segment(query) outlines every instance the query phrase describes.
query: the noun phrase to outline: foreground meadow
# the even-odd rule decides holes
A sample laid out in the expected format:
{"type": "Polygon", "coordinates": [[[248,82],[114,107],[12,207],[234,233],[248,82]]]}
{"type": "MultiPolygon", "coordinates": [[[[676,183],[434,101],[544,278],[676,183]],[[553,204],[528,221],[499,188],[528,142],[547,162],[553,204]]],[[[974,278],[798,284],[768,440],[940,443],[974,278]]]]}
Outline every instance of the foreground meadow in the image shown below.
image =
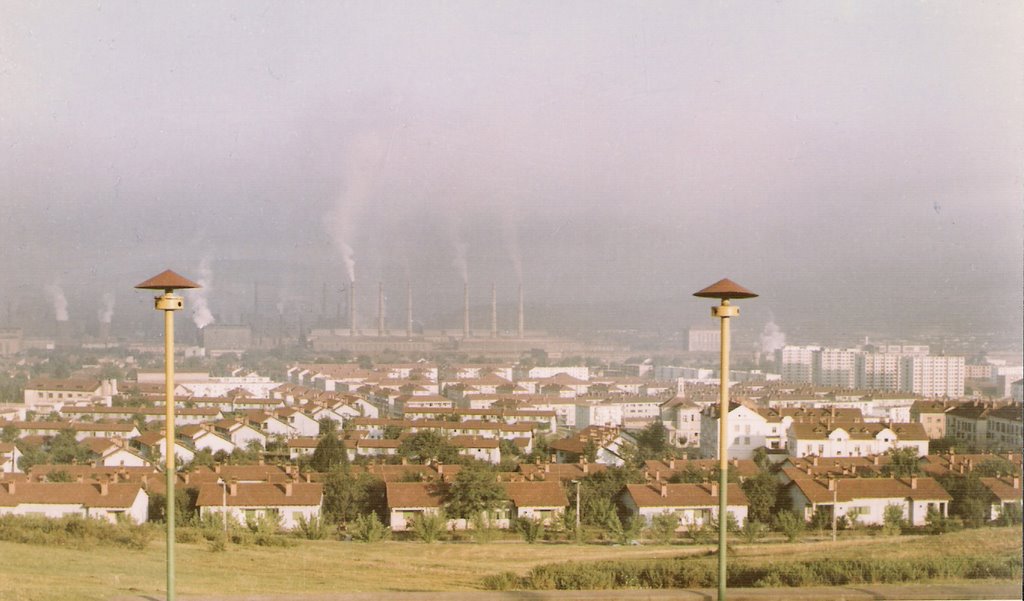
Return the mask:
{"type": "MultiPolygon", "coordinates": [[[[570,560],[585,561],[671,557],[688,554],[704,555],[711,547],[688,545],[656,546],[627,546],[551,544],[528,545],[519,541],[483,544],[398,542],[394,541],[372,544],[330,541],[299,541],[291,547],[230,546],[226,552],[212,552],[207,544],[177,544],[177,590],[180,595],[265,593],[481,590],[483,576],[508,571],[523,574],[538,565],[570,560]]],[[[158,539],[140,551],[101,546],[79,549],[0,542],[0,601],[87,599],[103,599],[127,595],[161,595],[164,589],[164,542],[158,539]]],[[[892,537],[869,536],[831,541],[789,543],[737,544],[731,556],[752,563],[821,558],[889,557],[910,559],[965,552],[1020,556],[1022,549],[1021,531],[1016,527],[979,529],[947,534],[892,537]]]]}

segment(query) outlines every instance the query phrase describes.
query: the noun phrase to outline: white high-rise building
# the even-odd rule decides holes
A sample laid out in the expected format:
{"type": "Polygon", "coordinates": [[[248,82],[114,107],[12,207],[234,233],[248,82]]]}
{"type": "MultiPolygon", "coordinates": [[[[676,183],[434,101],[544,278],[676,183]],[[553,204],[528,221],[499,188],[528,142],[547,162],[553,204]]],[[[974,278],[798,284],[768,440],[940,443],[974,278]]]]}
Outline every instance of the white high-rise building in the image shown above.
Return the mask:
{"type": "Polygon", "coordinates": [[[783,382],[813,384],[814,353],[821,349],[817,346],[794,346],[788,345],[776,351],[776,360],[783,382]]]}
{"type": "Polygon", "coordinates": [[[856,359],[856,368],[855,387],[864,390],[876,390],[897,391],[901,389],[902,381],[902,356],[898,354],[882,353],[860,353],[856,359]]]}
{"type": "Polygon", "coordinates": [[[721,333],[719,328],[700,328],[692,327],[687,330],[687,350],[693,352],[719,352],[721,347],[721,333]]]}
{"type": "Polygon", "coordinates": [[[815,385],[834,387],[855,388],[857,357],[859,353],[854,349],[843,349],[824,348],[813,353],[813,381],[815,385]]]}
{"type": "Polygon", "coordinates": [[[926,356],[916,355],[902,357],[902,368],[901,387],[903,391],[917,394],[927,397],[942,397],[959,398],[963,396],[964,390],[965,358],[961,356],[926,356]]]}

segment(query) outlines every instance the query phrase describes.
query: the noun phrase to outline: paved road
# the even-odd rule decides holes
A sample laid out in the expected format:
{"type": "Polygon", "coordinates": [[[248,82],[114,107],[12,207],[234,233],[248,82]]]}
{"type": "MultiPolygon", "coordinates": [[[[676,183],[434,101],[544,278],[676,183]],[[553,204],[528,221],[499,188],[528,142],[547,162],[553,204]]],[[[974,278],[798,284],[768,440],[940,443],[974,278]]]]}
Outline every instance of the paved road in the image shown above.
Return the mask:
{"type": "MultiPolygon", "coordinates": [[[[678,590],[678,589],[658,590],[568,591],[530,591],[508,592],[472,591],[446,592],[416,592],[338,593],[251,595],[215,595],[207,596],[177,595],[178,601],[592,601],[607,601],[621,599],[628,601],[717,601],[717,589],[678,590]]],[[[735,588],[728,591],[728,601],[801,601],[964,600],[1022,600],[1021,583],[966,583],[968,584],[874,585],[836,587],[768,588],[735,588]]],[[[163,601],[163,596],[120,596],[114,601],[163,601]]]]}

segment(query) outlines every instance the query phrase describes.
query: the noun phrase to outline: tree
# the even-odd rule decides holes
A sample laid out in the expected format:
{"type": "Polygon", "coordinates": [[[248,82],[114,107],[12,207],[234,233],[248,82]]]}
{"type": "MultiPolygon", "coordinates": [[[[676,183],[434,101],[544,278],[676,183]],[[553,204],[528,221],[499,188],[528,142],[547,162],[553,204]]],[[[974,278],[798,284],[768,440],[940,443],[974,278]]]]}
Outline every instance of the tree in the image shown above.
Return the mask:
{"type": "Polygon", "coordinates": [[[758,467],[763,472],[769,472],[773,466],[766,447],[758,447],[753,454],[753,460],[758,467]]]}
{"type": "Polygon", "coordinates": [[[93,453],[86,447],[82,445],[76,440],[74,430],[66,429],[59,432],[51,441],[49,445],[49,452],[50,458],[53,463],[69,464],[70,463],[87,463],[91,460],[93,453]]]}
{"type": "Polygon", "coordinates": [[[756,477],[746,479],[741,486],[748,499],[748,519],[764,523],[770,523],[781,485],[772,474],[762,471],[756,477]]]}
{"type": "Polygon", "coordinates": [[[507,496],[504,489],[497,480],[496,473],[493,469],[486,465],[477,463],[468,465],[462,468],[455,477],[447,492],[445,504],[446,509],[451,516],[457,518],[471,518],[475,515],[493,510],[506,500],[507,496]]]}
{"type": "Polygon", "coordinates": [[[592,440],[587,440],[583,447],[582,456],[588,463],[592,463],[596,462],[600,447],[592,440]]]}
{"type": "Polygon", "coordinates": [[[398,455],[419,463],[432,462],[446,464],[459,462],[459,453],[457,448],[450,444],[447,438],[436,432],[428,430],[418,432],[402,441],[398,449],[398,455]]]}
{"type": "Polygon", "coordinates": [[[617,514],[613,513],[608,518],[604,525],[606,529],[615,541],[624,545],[629,544],[639,536],[643,528],[644,520],[639,517],[629,517],[625,521],[621,520],[617,514]]]}
{"type": "Polygon", "coordinates": [[[0,441],[10,443],[15,441],[19,438],[20,434],[20,429],[12,425],[8,425],[3,427],[2,431],[0,431],[0,441]]]}
{"type": "Polygon", "coordinates": [[[646,460],[651,459],[662,458],[670,454],[674,454],[674,450],[668,442],[668,434],[667,430],[661,421],[654,421],[638,433],[636,437],[637,443],[637,455],[641,464],[646,460]]]}
{"type": "Polygon", "coordinates": [[[888,454],[890,457],[890,463],[883,467],[882,472],[883,476],[908,477],[921,473],[921,469],[916,449],[908,447],[891,450],[888,454]]]}
{"type": "Polygon", "coordinates": [[[310,461],[310,467],[314,470],[320,472],[331,472],[335,467],[347,466],[348,462],[347,452],[343,441],[338,437],[337,432],[333,429],[328,429],[321,437],[310,461]]]}
{"type": "Polygon", "coordinates": [[[325,519],[332,523],[348,522],[368,513],[379,513],[386,504],[384,482],[365,472],[355,475],[343,467],[332,471],[324,480],[324,491],[323,510],[325,519]]]}

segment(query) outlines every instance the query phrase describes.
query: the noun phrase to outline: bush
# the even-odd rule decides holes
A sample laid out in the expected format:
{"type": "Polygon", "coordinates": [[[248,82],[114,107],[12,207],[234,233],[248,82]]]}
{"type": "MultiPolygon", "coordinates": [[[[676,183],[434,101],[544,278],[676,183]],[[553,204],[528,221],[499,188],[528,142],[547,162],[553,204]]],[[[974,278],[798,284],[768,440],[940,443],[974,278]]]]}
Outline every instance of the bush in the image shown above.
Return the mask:
{"type": "Polygon", "coordinates": [[[757,521],[747,520],[740,532],[744,539],[748,544],[752,544],[763,538],[766,534],[768,529],[766,525],[757,521]]]}
{"type": "Polygon", "coordinates": [[[137,525],[126,521],[113,524],[100,519],[71,516],[63,518],[6,515],[0,517],[0,540],[19,543],[53,546],[68,546],[76,548],[86,548],[96,545],[106,545],[140,550],[146,548],[153,537],[155,530],[150,524],[137,525]]]}
{"type": "Polygon", "coordinates": [[[371,513],[358,516],[350,525],[349,528],[354,539],[360,541],[368,543],[378,542],[386,539],[390,532],[380,521],[376,513],[371,513]]]}
{"type": "Polygon", "coordinates": [[[544,525],[541,519],[520,518],[516,520],[516,529],[523,537],[528,544],[533,544],[544,534],[544,525]]]}
{"type": "Polygon", "coordinates": [[[294,533],[298,537],[310,540],[321,540],[327,537],[329,530],[325,521],[318,516],[313,516],[307,521],[304,516],[300,515],[294,533]]]}
{"type": "Polygon", "coordinates": [[[499,531],[495,528],[491,527],[491,525],[482,513],[474,516],[470,522],[471,527],[470,536],[474,542],[482,544],[492,542],[498,537],[499,531]]]}
{"type": "Polygon", "coordinates": [[[674,513],[666,512],[654,516],[648,531],[649,535],[657,544],[664,545],[671,544],[676,535],[676,530],[679,525],[679,519],[674,513]]]}
{"type": "MultiPolygon", "coordinates": [[[[834,586],[932,581],[936,579],[1020,579],[1022,572],[1022,558],[1017,555],[1010,557],[989,554],[971,556],[951,555],[917,558],[884,559],[866,558],[838,560],[830,558],[801,561],[781,562],[757,566],[733,563],[729,565],[727,577],[729,587],[834,586]]],[[[706,588],[717,586],[717,567],[710,560],[667,559],[556,563],[536,566],[525,579],[508,572],[483,578],[483,587],[492,590],[567,590],[641,588],[661,589],[674,588],[706,588]]]]}
{"type": "Polygon", "coordinates": [[[775,516],[774,529],[785,535],[788,541],[792,542],[796,541],[805,529],[805,523],[798,515],[790,511],[782,511],[775,516]]]}
{"type": "Polygon", "coordinates": [[[890,504],[885,507],[883,518],[883,523],[882,532],[887,535],[894,536],[900,535],[904,524],[903,509],[900,505],[894,504],[890,504]]]}
{"type": "Polygon", "coordinates": [[[513,572],[503,572],[498,574],[484,577],[482,584],[483,588],[487,590],[503,591],[523,589],[524,580],[518,576],[513,572]]]}
{"type": "Polygon", "coordinates": [[[429,514],[422,513],[414,517],[410,524],[415,537],[419,540],[426,543],[433,543],[440,539],[446,531],[446,519],[442,512],[429,514]]]}

